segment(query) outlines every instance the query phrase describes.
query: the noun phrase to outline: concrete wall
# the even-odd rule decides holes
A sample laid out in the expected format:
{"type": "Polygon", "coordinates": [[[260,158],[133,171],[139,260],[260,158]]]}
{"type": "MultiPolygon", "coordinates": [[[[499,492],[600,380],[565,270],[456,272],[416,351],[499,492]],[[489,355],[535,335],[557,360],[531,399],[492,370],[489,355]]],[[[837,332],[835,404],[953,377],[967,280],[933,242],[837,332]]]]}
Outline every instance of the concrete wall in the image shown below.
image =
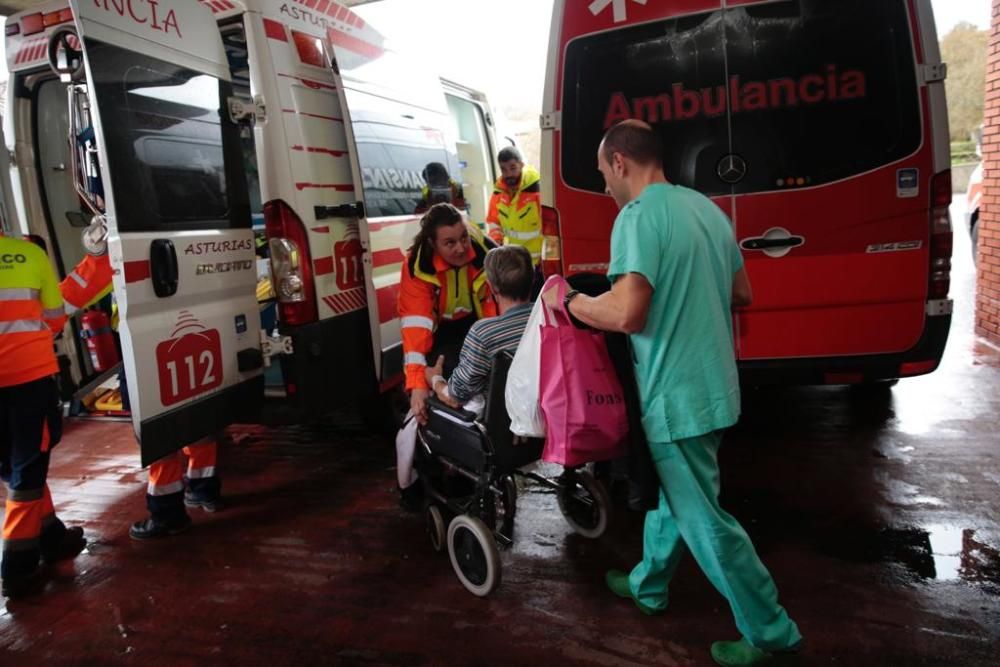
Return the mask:
{"type": "Polygon", "coordinates": [[[984,194],[980,210],[980,222],[977,265],[978,281],[976,305],[976,333],[1000,344],[1000,0],[992,0],[992,21],[987,70],[984,133],[982,150],[984,163],[984,194]]]}

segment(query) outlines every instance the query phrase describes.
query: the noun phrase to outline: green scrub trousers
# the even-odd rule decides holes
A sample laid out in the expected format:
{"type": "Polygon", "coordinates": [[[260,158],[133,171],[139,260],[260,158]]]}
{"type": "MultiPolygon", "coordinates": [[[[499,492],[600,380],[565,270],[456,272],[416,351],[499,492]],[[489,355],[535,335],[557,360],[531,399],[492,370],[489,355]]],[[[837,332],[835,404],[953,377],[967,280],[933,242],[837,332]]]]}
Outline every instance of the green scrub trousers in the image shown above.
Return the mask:
{"type": "Polygon", "coordinates": [[[746,532],[732,516],[721,508],[718,501],[720,485],[717,457],[723,434],[722,430],[692,438],[664,443],[650,443],[651,454],[661,483],[658,508],[648,512],[645,519],[643,560],[632,571],[629,577],[632,595],[643,604],[655,609],[665,609],[668,603],[668,586],[687,547],[708,579],[730,604],[738,629],[750,644],[764,650],[779,650],[793,647],[801,641],[799,630],[778,602],[777,589],[770,575],[758,557],[746,532]]]}

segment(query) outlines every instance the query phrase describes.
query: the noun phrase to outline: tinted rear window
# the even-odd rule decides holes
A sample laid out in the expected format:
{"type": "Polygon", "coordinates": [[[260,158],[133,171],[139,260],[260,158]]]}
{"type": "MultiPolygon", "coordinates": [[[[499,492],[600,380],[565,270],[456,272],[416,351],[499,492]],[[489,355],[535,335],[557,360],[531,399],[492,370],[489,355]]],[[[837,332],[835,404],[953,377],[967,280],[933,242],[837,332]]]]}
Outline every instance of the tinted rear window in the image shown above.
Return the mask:
{"type": "Polygon", "coordinates": [[[672,181],[712,194],[729,191],[715,176],[716,163],[727,153],[728,132],[724,100],[709,100],[715,106],[690,118],[674,119],[674,88],[691,91],[714,90],[725,81],[725,63],[721,47],[723,36],[722,11],[709,13],[606,32],[573,41],[567,48],[566,57],[562,122],[562,168],[564,181],[570,186],[597,192],[604,192],[603,179],[597,170],[596,151],[605,130],[618,121],[630,117],[643,118],[658,127],[668,148],[665,157],[666,174],[672,181]]]}
{"type": "Polygon", "coordinates": [[[562,150],[564,177],[568,185],[599,192],[604,189],[593,156],[605,127],[628,116],[653,122],[663,136],[666,148],[665,165],[670,180],[713,194],[729,192],[731,187],[719,178],[716,167],[729,152],[746,160],[746,176],[732,187],[737,194],[829,183],[894,162],[918,150],[922,136],[917,84],[907,10],[905,0],[797,0],[744,7],[614,31],[576,40],[567,49],[562,150]],[[723,112],[723,100],[732,113],[723,112]]]}
{"type": "Polygon", "coordinates": [[[449,150],[443,127],[447,120],[443,115],[376,96],[348,89],[346,93],[351,112],[351,119],[361,172],[364,199],[368,217],[373,218],[414,214],[420,202],[425,181],[423,173],[429,163],[441,163],[455,181],[461,182],[462,178],[453,149],[449,150]]]}
{"type": "Polygon", "coordinates": [[[119,229],[130,231],[165,228],[176,229],[219,228],[250,225],[244,186],[235,188],[236,178],[227,177],[224,157],[227,145],[236,150],[234,163],[238,172],[239,159],[238,132],[233,126],[229,142],[220,115],[220,100],[232,90],[229,84],[207,75],[89,39],[87,46],[104,132],[113,184],[119,229]]]}

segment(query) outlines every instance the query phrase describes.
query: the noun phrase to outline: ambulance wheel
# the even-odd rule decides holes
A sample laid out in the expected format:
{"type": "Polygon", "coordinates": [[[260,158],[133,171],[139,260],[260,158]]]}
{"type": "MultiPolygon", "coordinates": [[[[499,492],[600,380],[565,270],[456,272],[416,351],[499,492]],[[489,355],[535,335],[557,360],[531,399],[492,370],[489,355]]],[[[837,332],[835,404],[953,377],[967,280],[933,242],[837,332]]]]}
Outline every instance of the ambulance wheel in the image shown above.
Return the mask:
{"type": "Polygon", "coordinates": [[[434,505],[429,505],[426,511],[426,526],[430,539],[432,547],[435,552],[440,552],[444,549],[446,536],[445,525],[440,509],[434,505]]]}
{"type": "Polygon", "coordinates": [[[485,597],[498,587],[501,579],[501,566],[498,548],[492,533],[483,521],[472,516],[463,514],[455,517],[450,523],[448,531],[448,547],[450,559],[455,573],[465,588],[476,596],[485,597]]]}
{"type": "Polygon", "coordinates": [[[560,510],[566,520],[575,532],[586,538],[597,539],[604,534],[610,521],[611,503],[608,492],[588,471],[569,471],[561,477],[557,498],[560,510]]]}

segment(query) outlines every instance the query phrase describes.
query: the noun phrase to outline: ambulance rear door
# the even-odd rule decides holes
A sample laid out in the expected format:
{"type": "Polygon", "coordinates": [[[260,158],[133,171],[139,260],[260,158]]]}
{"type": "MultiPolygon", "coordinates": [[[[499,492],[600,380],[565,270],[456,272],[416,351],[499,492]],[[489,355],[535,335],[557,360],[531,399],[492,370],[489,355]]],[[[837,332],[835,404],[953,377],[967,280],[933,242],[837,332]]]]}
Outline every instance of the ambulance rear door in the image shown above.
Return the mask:
{"type": "Polygon", "coordinates": [[[453,128],[440,79],[431,68],[414,59],[413,54],[400,54],[364,21],[349,12],[345,19],[328,21],[327,45],[331,52],[352,159],[355,191],[362,195],[360,234],[364,250],[364,268],[375,368],[382,390],[402,382],[403,359],[397,303],[401,270],[407,248],[418,230],[420,216],[416,213],[424,183],[422,174],[429,163],[442,163],[455,181],[462,183],[453,128]]]}
{"type": "Polygon", "coordinates": [[[124,362],[133,421],[145,465],[254,412],[263,395],[254,247],[237,124],[229,118],[230,72],[220,35],[210,10],[195,0],[120,3],[73,0],[71,4],[86,66],[86,82],[99,151],[124,362]]]}

